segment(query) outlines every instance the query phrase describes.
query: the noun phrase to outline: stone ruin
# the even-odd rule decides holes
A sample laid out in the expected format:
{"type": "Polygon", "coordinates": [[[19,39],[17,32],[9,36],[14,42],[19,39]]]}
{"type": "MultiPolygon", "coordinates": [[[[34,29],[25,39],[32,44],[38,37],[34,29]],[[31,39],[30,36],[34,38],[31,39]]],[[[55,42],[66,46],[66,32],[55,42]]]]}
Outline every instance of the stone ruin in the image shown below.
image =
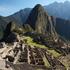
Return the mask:
{"type": "MultiPolygon", "coordinates": [[[[13,44],[15,45],[9,46],[5,44],[4,43],[4,47],[0,49],[0,58],[4,60],[1,60],[1,62],[4,67],[1,66],[1,63],[0,65],[0,69],[8,67],[7,70],[9,69],[10,70],[22,70],[22,69],[20,68],[24,66],[25,68],[25,64],[28,65],[28,63],[31,68],[37,68],[35,69],[40,68],[44,70],[48,69],[49,70],[46,66],[45,63],[44,58],[43,60],[44,55],[45,57],[48,61],[50,64],[50,68],[54,70],[56,70],[57,67],[61,68],[62,70],[66,70],[65,69],[64,65],[55,58],[53,57],[52,59],[52,55],[49,54],[47,50],[48,49],[37,48],[39,47],[33,46],[27,45],[27,44],[22,42],[23,41],[18,42],[16,42],[13,44]]],[[[23,70],[26,70],[24,68],[23,70]]]]}

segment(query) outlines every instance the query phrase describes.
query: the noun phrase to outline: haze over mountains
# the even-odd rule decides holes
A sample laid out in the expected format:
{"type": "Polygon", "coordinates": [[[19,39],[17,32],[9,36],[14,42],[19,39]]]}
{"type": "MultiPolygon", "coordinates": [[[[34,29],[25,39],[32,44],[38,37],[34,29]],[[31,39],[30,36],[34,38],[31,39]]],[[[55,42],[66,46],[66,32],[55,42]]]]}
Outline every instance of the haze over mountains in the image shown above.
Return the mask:
{"type": "Polygon", "coordinates": [[[63,3],[59,2],[61,3],[55,2],[47,6],[45,6],[45,8],[49,15],[55,16],[61,18],[66,19],[70,19],[70,13],[69,15],[70,7],[70,2],[68,1],[66,1],[63,3]]]}

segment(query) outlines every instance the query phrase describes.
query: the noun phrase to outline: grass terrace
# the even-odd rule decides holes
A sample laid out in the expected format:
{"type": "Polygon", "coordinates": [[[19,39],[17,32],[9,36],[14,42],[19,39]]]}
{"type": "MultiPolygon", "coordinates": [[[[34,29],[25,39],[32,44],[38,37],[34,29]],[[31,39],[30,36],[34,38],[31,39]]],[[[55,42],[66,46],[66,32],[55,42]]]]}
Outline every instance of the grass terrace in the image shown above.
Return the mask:
{"type": "Polygon", "coordinates": [[[34,42],[32,38],[27,36],[25,36],[24,35],[23,40],[27,40],[27,44],[31,46],[35,46],[39,48],[42,48],[47,49],[48,52],[55,57],[59,57],[61,54],[54,50],[53,48],[51,49],[48,47],[44,45],[39,44],[35,42],[34,42]]]}

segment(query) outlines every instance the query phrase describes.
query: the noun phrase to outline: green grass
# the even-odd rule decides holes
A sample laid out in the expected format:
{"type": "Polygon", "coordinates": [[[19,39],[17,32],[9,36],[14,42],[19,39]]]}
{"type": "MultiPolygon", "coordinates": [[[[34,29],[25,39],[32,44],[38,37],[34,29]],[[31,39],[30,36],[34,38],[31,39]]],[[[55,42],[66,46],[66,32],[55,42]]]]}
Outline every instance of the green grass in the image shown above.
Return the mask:
{"type": "Polygon", "coordinates": [[[49,62],[48,61],[44,55],[43,60],[45,64],[45,66],[49,68],[51,66],[49,62]]]}
{"type": "Polygon", "coordinates": [[[49,50],[50,49],[46,50],[52,55],[55,57],[59,57],[61,54],[54,50],[55,49],[49,50]]]}
{"type": "Polygon", "coordinates": [[[37,44],[37,43],[32,41],[34,40],[30,37],[25,37],[23,38],[27,40],[27,44],[33,46],[35,46],[41,48],[47,48],[43,45],[37,44]]]}
{"type": "Polygon", "coordinates": [[[35,42],[32,41],[34,40],[30,37],[26,37],[26,36],[22,38],[27,40],[27,44],[31,46],[37,46],[35,47],[47,49],[48,52],[54,57],[59,57],[61,54],[54,50],[53,48],[51,49],[48,47],[44,45],[39,44],[35,42]]]}

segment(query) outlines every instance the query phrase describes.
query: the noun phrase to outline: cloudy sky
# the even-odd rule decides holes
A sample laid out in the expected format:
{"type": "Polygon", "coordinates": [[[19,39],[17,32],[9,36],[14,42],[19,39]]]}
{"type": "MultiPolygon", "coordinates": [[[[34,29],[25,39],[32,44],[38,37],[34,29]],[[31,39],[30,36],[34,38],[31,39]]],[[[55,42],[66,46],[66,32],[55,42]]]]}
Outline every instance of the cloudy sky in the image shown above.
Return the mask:
{"type": "Polygon", "coordinates": [[[33,7],[37,4],[47,5],[56,1],[59,2],[70,1],[70,0],[0,0],[0,15],[5,16],[11,15],[12,14],[20,10],[21,9],[27,8],[28,7],[32,8],[33,7]]]}

